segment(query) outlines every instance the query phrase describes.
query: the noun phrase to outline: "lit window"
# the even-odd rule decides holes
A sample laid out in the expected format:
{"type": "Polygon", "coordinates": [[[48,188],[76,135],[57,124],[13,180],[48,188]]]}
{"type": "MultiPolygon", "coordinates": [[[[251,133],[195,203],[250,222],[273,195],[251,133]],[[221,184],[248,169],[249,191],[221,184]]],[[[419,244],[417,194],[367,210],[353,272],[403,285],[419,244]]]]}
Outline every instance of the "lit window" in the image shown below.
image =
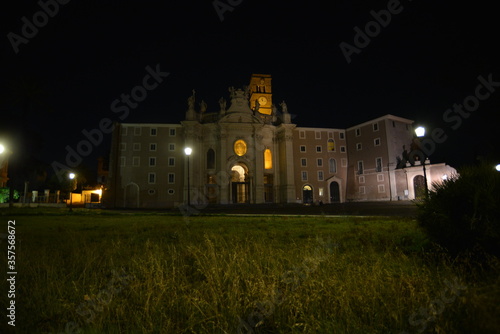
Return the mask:
{"type": "Polygon", "coordinates": [[[264,168],[267,169],[271,169],[272,167],[272,154],[270,149],[266,149],[264,152],[264,168]]]}
{"type": "Polygon", "coordinates": [[[328,139],[327,146],[327,148],[328,152],[332,152],[335,151],[335,143],[333,139],[328,139]]]}
{"type": "Polygon", "coordinates": [[[247,151],[247,145],[245,141],[240,139],[235,142],[233,147],[235,155],[241,156],[245,155],[247,151]]]}

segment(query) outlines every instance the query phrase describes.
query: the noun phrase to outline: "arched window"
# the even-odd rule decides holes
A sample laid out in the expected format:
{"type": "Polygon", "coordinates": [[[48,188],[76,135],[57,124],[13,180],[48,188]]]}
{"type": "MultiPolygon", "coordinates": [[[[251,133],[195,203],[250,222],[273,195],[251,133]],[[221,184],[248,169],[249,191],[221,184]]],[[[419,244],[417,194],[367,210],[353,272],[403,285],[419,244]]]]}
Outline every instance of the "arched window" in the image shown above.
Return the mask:
{"type": "Polygon", "coordinates": [[[270,149],[266,149],[264,152],[264,168],[267,169],[271,169],[272,167],[272,154],[270,149]]]}
{"type": "Polygon", "coordinates": [[[332,152],[335,151],[335,143],[333,139],[328,139],[327,144],[327,148],[328,152],[332,152]]]}
{"type": "Polygon", "coordinates": [[[206,167],[208,169],[215,169],[215,152],[213,149],[209,149],[207,152],[206,167]]]}
{"type": "Polygon", "coordinates": [[[336,160],[334,158],[330,158],[329,161],[329,173],[336,173],[337,171],[337,167],[336,160]]]}

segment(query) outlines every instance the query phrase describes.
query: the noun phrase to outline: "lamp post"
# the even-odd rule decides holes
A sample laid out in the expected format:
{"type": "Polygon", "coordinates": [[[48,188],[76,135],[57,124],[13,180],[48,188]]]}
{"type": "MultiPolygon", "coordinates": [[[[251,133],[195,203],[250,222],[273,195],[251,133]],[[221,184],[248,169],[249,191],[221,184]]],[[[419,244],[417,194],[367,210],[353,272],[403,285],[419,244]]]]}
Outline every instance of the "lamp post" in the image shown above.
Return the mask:
{"type": "MultiPolygon", "coordinates": [[[[425,197],[427,200],[428,196],[428,189],[426,172],[425,161],[427,158],[428,157],[422,154],[423,158],[422,164],[423,168],[424,179],[425,191],[425,197]]],[[[420,126],[415,129],[415,133],[418,138],[424,137],[425,135],[425,128],[421,126],[420,126]]],[[[420,146],[420,141],[419,143],[419,148],[423,154],[423,152],[420,146]]]]}
{"type": "MultiPolygon", "coordinates": [[[[72,195],[73,187],[72,185],[72,190],[70,192],[70,205],[69,210],[70,212],[74,211],[72,209],[72,195]]],[[[76,174],[74,173],[69,173],[68,177],[69,177],[70,180],[74,180],[76,178],[76,174]]]]}
{"type": "Polygon", "coordinates": [[[187,157],[187,188],[188,186],[187,194],[187,198],[188,206],[190,206],[190,171],[189,162],[189,158],[192,152],[192,150],[190,147],[186,147],[184,150],[185,153],[187,157]]]}
{"type": "Polygon", "coordinates": [[[500,164],[497,164],[495,168],[496,170],[500,172],[500,164]]]}

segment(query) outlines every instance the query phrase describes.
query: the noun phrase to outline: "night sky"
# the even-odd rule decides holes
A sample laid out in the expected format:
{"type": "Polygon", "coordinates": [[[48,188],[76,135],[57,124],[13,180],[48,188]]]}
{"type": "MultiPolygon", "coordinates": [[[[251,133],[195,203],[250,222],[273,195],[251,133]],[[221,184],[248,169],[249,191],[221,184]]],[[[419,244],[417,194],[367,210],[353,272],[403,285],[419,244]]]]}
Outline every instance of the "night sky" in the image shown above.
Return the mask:
{"type": "MultiPolygon", "coordinates": [[[[272,74],[273,80],[273,103],[286,101],[294,123],[300,126],[346,128],[386,114],[391,114],[415,120],[417,124],[426,126],[429,132],[441,127],[448,138],[431,154],[431,162],[445,162],[455,167],[475,162],[478,155],[500,161],[496,123],[492,120],[500,110],[499,22],[497,12],[489,2],[464,3],[421,0],[299,2],[283,1],[219,0],[220,6],[231,6],[232,11],[222,9],[222,22],[211,1],[72,1],[60,5],[44,23],[42,14],[36,17],[42,21],[36,35],[17,45],[18,53],[9,38],[9,32],[22,37],[23,17],[33,24],[33,15],[42,10],[40,3],[33,1],[14,1],[1,10],[0,77],[0,137],[6,139],[13,151],[12,160],[34,161],[51,171],[50,164],[55,160],[64,163],[67,145],[74,148],[84,137],[81,131],[97,128],[104,117],[118,122],[123,114],[112,112],[111,103],[143,82],[147,66],[171,73],[125,117],[122,122],[177,123],[183,119],[192,88],[196,90],[197,104],[203,99],[208,103],[208,112],[219,110],[218,99],[222,96],[228,99],[228,86],[246,86],[252,73],[272,74]],[[349,64],[339,45],[343,42],[355,47],[355,26],[364,32],[366,24],[388,7],[394,12],[385,27],[371,31],[370,41],[351,54],[349,64]],[[446,110],[476,94],[480,75],[494,85],[479,90],[483,97],[470,113],[448,113],[448,121],[443,120],[446,110]]],[[[111,137],[108,133],[81,165],[95,170],[97,156],[108,154],[111,137]]]]}

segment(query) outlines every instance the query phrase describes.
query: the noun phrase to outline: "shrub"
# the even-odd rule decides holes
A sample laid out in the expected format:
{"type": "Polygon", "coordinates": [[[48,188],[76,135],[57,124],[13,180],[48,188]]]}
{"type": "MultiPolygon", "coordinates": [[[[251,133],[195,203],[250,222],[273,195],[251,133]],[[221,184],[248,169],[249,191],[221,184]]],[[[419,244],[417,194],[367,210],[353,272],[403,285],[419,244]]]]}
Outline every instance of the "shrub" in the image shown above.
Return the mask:
{"type": "Polygon", "coordinates": [[[478,248],[495,255],[500,255],[500,173],[490,166],[486,165],[466,167],[460,170],[458,175],[453,176],[445,181],[433,184],[428,196],[419,206],[418,220],[420,225],[426,232],[431,240],[446,248],[453,255],[466,251],[471,251],[478,248]]]}

